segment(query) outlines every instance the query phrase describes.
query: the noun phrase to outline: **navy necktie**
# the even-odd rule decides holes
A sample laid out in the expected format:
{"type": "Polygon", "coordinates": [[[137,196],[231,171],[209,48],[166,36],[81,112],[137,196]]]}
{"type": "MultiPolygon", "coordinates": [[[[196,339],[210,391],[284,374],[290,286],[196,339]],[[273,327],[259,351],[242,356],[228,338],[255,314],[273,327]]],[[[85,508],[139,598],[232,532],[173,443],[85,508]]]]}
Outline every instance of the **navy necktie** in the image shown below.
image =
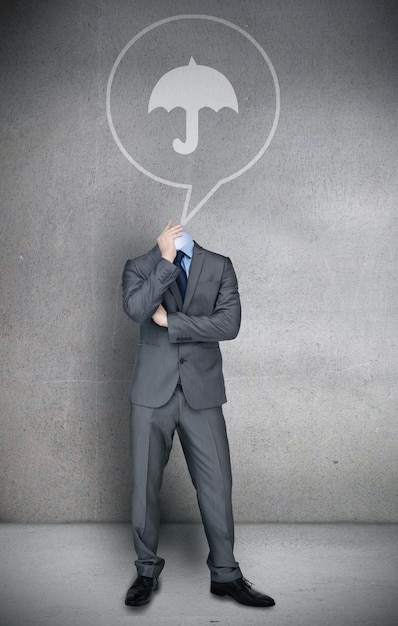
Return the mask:
{"type": "Polygon", "coordinates": [[[179,250],[176,257],[174,262],[176,266],[180,268],[181,270],[176,280],[178,286],[181,293],[182,298],[184,301],[186,291],[187,283],[187,275],[181,263],[183,258],[186,254],[181,250],[179,250]]]}

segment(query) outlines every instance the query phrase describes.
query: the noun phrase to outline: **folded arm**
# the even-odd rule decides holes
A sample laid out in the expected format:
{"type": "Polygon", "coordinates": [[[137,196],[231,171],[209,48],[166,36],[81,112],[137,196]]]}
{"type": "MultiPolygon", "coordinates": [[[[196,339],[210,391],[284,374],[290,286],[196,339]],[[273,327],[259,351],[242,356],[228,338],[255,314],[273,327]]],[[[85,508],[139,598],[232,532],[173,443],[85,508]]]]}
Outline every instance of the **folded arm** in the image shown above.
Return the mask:
{"type": "Polygon", "coordinates": [[[159,262],[148,275],[143,274],[142,270],[138,269],[134,260],[127,261],[124,271],[122,284],[123,290],[123,308],[127,315],[136,323],[142,324],[149,320],[157,310],[163,299],[164,293],[175,280],[178,274],[181,270],[164,258],[161,258],[159,262]]]}
{"type": "Polygon", "coordinates": [[[237,335],[240,327],[241,313],[240,301],[236,276],[230,259],[226,258],[219,291],[212,315],[202,315],[192,316],[179,312],[167,314],[168,335],[170,343],[195,342],[208,342],[234,339],[237,335]]]}
{"type": "Polygon", "coordinates": [[[134,260],[127,261],[123,275],[123,306],[126,313],[133,321],[142,324],[149,320],[157,311],[163,299],[163,295],[168,288],[175,280],[181,270],[173,264],[176,254],[175,239],[180,237],[182,229],[180,225],[173,226],[171,219],[156,240],[162,257],[159,262],[153,269],[146,272],[142,267],[138,268],[134,260]]]}

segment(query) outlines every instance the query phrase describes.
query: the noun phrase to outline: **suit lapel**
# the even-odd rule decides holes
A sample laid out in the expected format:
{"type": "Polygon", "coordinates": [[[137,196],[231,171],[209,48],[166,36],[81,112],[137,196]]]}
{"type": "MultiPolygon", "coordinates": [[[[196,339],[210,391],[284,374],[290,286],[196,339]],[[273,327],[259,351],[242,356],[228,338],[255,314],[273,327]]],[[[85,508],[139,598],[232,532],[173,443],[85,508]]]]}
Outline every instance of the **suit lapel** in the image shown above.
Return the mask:
{"type": "MultiPolygon", "coordinates": [[[[183,313],[187,313],[186,312],[191,302],[202,268],[205,256],[204,249],[199,246],[195,243],[194,246],[194,250],[188,279],[186,292],[182,308],[183,313]]],[[[178,287],[176,283],[173,283],[176,285],[177,291],[179,291],[178,287]]]]}

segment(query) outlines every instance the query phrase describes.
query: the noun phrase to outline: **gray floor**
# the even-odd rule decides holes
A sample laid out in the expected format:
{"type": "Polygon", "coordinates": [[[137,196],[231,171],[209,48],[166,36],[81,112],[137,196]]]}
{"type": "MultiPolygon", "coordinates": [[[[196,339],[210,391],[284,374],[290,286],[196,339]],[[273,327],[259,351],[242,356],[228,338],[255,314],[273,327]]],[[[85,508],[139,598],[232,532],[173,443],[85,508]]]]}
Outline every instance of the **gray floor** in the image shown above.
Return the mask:
{"type": "Polygon", "coordinates": [[[212,596],[209,592],[209,577],[206,565],[207,548],[201,525],[163,525],[159,553],[167,560],[160,587],[149,606],[136,609],[124,606],[125,591],[134,578],[133,555],[130,527],[124,524],[25,525],[2,524],[0,528],[1,549],[0,594],[0,626],[112,626],[136,624],[146,626],[224,624],[229,626],[265,624],[272,626],[398,626],[398,525],[338,524],[294,524],[236,525],[236,556],[246,577],[258,588],[274,597],[277,606],[267,609],[251,608],[239,605],[231,599],[212,596]]]}

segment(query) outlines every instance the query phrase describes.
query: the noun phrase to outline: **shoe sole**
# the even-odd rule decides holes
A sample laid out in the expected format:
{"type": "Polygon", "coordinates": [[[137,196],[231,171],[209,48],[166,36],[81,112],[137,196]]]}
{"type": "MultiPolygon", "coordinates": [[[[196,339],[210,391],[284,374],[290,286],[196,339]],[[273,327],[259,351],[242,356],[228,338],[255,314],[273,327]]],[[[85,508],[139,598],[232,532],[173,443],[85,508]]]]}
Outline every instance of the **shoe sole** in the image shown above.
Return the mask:
{"type": "Polygon", "coordinates": [[[250,603],[243,602],[237,598],[232,594],[219,590],[215,587],[211,587],[210,592],[214,595],[223,597],[228,596],[232,598],[239,603],[246,606],[251,606],[255,607],[268,608],[274,606],[275,606],[275,602],[272,604],[258,604],[250,603]]]}

